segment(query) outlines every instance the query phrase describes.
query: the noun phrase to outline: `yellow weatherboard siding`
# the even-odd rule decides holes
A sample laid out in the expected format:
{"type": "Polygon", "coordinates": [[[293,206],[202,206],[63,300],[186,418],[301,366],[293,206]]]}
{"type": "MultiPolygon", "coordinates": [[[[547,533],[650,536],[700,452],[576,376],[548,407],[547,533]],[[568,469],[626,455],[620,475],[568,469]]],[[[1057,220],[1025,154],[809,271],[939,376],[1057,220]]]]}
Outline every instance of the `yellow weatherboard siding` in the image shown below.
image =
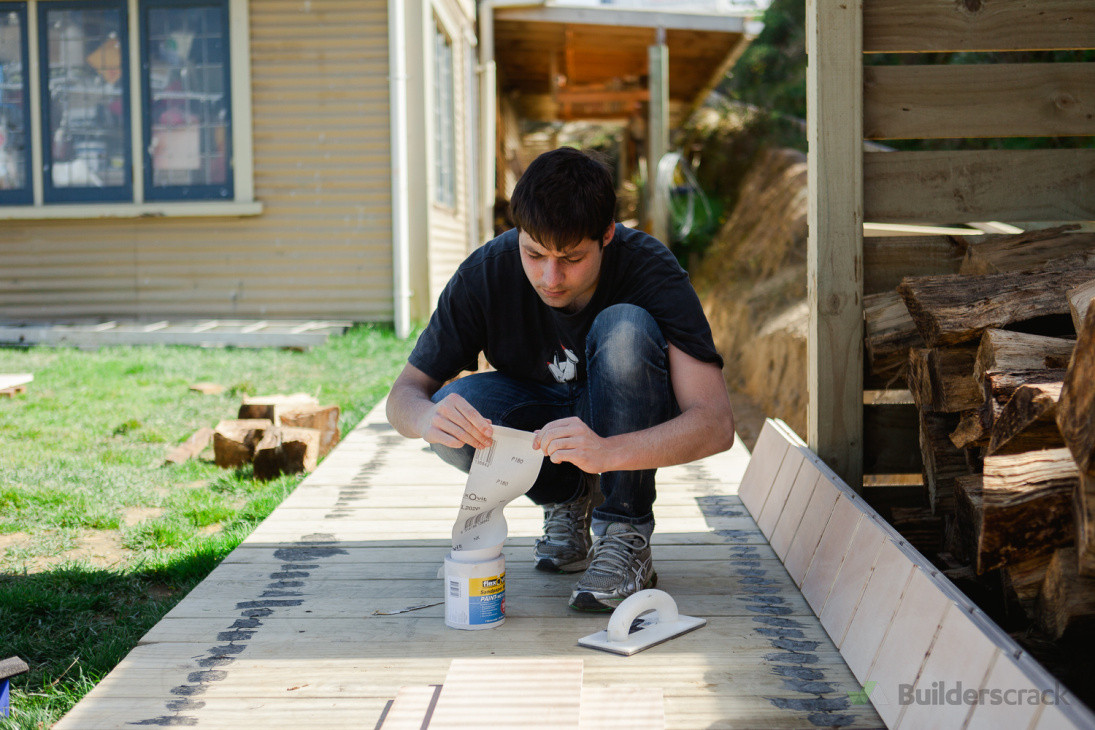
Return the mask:
{"type": "Polygon", "coordinates": [[[89,220],[6,220],[0,240],[0,319],[207,316],[319,318],[390,321],[393,317],[390,188],[387,0],[265,0],[250,3],[251,89],[233,88],[233,94],[252,94],[254,194],[263,212],[245,217],[108,218],[89,220]]]}

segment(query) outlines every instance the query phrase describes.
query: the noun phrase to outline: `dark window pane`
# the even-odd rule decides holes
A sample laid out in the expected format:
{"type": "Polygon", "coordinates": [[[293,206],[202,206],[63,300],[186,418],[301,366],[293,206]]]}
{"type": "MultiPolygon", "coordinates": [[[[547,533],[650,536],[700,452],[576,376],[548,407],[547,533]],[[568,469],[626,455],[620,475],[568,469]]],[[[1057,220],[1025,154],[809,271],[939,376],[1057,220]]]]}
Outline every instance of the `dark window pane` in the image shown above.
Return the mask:
{"type": "Polygon", "coordinates": [[[435,25],[434,68],[435,97],[434,114],[436,139],[435,144],[435,194],[436,202],[447,205],[454,205],[456,192],[455,177],[455,132],[454,65],[453,42],[439,25],[435,25]]]}
{"type": "Polygon", "coordinates": [[[46,144],[49,152],[50,176],[48,183],[55,189],[121,187],[128,183],[127,165],[129,140],[127,133],[124,44],[124,29],[121,11],[113,8],[53,9],[47,6],[44,15],[46,26],[48,69],[48,123],[46,144]]]}
{"type": "MultiPolygon", "coordinates": [[[[0,191],[24,191],[29,193],[30,183],[28,178],[30,149],[27,127],[28,80],[24,64],[26,59],[25,35],[26,29],[24,14],[0,5],[0,191]]],[[[4,195],[0,195],[0,200],[7,202],[28,202],[4,195]]]]}

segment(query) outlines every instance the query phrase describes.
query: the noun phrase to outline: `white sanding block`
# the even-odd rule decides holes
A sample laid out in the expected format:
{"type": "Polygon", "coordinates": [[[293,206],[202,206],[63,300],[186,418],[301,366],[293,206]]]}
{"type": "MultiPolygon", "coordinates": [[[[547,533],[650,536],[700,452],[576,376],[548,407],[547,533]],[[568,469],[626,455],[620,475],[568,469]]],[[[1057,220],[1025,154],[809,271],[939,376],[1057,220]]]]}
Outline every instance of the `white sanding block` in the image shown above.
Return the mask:
{"type": "Polygon", "coordinates": [[[584,637],[578,640],[579,645],[628,656],[704,626],[708,621],[704,618],[679,615],[675,601],[668,593],[654,589],[647,589],[634,594],[619,604],[610,617],[607,629],[584,637]],[[652,611],[654,616],[643,616],[652,611]]]}

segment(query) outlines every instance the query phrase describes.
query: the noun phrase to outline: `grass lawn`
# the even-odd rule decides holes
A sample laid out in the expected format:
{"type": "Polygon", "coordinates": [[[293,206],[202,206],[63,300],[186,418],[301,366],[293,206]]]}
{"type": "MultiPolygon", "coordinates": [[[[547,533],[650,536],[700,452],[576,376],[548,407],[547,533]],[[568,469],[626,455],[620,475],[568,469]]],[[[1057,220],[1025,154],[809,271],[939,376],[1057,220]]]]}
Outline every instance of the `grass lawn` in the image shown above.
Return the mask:
{"type": "Polygon", "coordinates": [[[388,329],[360,326],[310,351],[135,347],[111,347],[92,352],[54,348],[0,349],[0,373],[33,372],[27,394],[0,399],[0,658],[18,654],[30,664],[31,672],[13,680],[12,713],[4,727],[48,728],[122,659],[141,637],[282,501],[302,477],[288,475],[266,483],[252,479],[249,468],[226,472],[205,458],[163,467],[164,455],[198,429],[235,416],[242,395],[304,392],[341,407],[341,431],[346,434],[382,398],[404,362],[414,340],[400,341],[388,329]],[[228,389],[220,395],[202,395],[188,387],[204,380],[222,384],[228,389]]]}

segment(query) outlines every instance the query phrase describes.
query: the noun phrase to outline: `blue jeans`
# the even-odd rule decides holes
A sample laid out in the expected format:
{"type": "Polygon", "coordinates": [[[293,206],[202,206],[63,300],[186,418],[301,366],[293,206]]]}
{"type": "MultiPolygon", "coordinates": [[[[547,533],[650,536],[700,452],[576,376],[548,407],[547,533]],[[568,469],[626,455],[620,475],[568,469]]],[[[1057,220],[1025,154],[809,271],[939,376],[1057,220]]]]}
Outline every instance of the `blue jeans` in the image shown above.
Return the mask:
{"type": "MultiPolygon", "coordinates": [[[[472,374],[447,384],[432,397],[435,403],[451,393],[458,393],[492,423],[532,432],[555,420],[577,415],[600,436],[605,437],[641,430],[668,421],[680,412],[670,383],[667,342],[650,314],[636,305],[618,304],[604,309],[594,320],[585,345],[587,381],[550,384],[515,378],[499,372],[472,374]]],[[[635,524],[652,523],[655,494],[655,469],[608,472],[601,475],[600,485],[605,501],[593,511],[594,519],[635,524]]],[[[570,501],[581,493],[586,475],[570,463],[555,464],[546,458],[538,477],[526,495],[537,505],[570,501]]],[[[442,459],[468,473],[475,453],[470,445],[457,449],[433,443],[432,448],[442,459]]]]}

